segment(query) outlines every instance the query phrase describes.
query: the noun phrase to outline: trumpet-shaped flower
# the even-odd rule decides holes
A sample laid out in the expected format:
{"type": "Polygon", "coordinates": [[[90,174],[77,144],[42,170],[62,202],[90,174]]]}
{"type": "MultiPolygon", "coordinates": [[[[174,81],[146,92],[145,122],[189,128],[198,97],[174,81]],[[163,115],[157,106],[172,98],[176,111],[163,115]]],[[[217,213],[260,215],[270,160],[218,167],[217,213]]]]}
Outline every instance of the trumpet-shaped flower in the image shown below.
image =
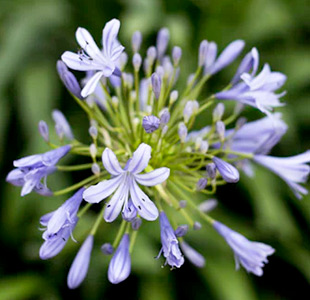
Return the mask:
{"type": "Polygon", "coordinates": [[[45,178],[56,170],[55,166],[58,161],[70,151],[71,147],[70,145],[66,145],[42,154],[38,154],[25,157],[14,161],[13,163],[16,168],[9,173],[6,178],[6,181],[14,185],[23,187],[21,192],[21,196],[28,194],[33,190],[38,193],[44,195],[50,195],[53,193],[47,188],[46,183],[41,183],[41,179],[45,178]]]}
{"type": "Polygon", "coordinates": [[[118,19],[113,19],[104,26],[102,39],[103,47],[102,51],[99,49],[90,33],[85,28],[78,28],[76,32],[76,39],[82,49],[81,53],[77,54],[69,51],[66,51],[61,57],[68,67],[75,70],[85,71],[89,71],[93,70],[97,71],[84,87],[81,93],[81,97],[85,97],[94,92],[99,81],[102,76],[109,77],[116,71],[116,63],[124,49],[124,47],[117,42],[117,35],[120,27],[120,23],[118,19]]]}
{"type": "Polygon", "coordinates": [[[129,275],[131,271],[131,261],[129,249],[130,240],[128,234],[124,234],[124,235],[117,249],[110,262],[108,272],[108,278],[111,283],[116,284],[117,284],[125,280],[129,275]]]}
{"type": "Polygon", "coordinates": [[[217,221],[212,224],[217,231],[226,241],[233,251],[235,256],[236,269],[240,269],[240,263],[247,271],[259,276],[263,275],[262,267],[268,262],[267,257],[268,256],[274,253],[275,250],[270,246],[266,244],[258,242],[254,242],[250,241],[240,234],[232,230],[223,224],[217,221]]]}
{"type": "Polygon", "coordinates": [[[164,167],[157,169],[145,174],[140,174],[147,166],[151,156],[151,148],[149,145],[142,143],[133,154],[133,157],[127,162],[126,167],[122,169],[113,151],[108,148],[105,149],[102,155],[102,161],[105,168],[112,176],[112,178],[101,182],[85,190],[83,196],[86,201],[92,203],[97,203],[114,193],[111,199],[108,203],[104,213],[104,218],[107,222],[111,222],[115,220],[123,207],[124,215],[129,209],[131,202],[129,202],[129,195],[135,208],[140,216],[147,220],[155,220],[158,216],[158,211],[155,205],[141,189],[138,184],[146,186],[154,186],[163,182],[169,177],[170,171],[169,169],[164,167]]]}
{"type": "Polygon", "coordinates": [[[306,182],[310,172],[310,166],[305,163],[310,163],[310,150],[298,155],[290,157],[275,157],[263,155],[255,155],[253,160],[257,163],[265,167],[273,172],[283,179],[292,190],[295,195],[298,199],[301,199],[303,194],[304,195],[308,194],[308,190],[298,183],[304,183],[306,182]]]}

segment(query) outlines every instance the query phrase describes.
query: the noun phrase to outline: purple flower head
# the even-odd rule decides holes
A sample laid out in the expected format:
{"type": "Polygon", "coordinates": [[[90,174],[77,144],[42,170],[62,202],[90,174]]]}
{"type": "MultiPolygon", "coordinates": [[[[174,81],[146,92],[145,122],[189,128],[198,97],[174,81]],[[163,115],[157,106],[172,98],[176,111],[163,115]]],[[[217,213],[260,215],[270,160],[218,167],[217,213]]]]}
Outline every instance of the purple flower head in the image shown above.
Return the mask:
{"type": "Polygon", "coordinates": [[[310,163],[310,150],[298,155],[290,157],[275,157],[263,155],[255,155],[253,160],[257,163],[265,167],[273,172],[286,182],[293,192],[298,199],[301,199],[303,194],[304,195],[308,194],[308,191],[302,186],[298,183],[305,183],[309,177],[310,167],[305,163],[310,163]]]}
{"type": "Polygon", "coordinates": [[[146,133],[151,133],[158,129],[160,125],[160,119],[155,116],[151,115],[150,116],[146,116],[143,118],[142,125],[146,133]]]}
{"type": "Polygon", "coordinates": [[[124,235],[117,249],[110,262],[108,272],[108,278],[111,283],[116,284],[117,284],[125,280],[130,275],[131,269],[131,260],[129,250],[130,241],[129,236],[128,234],[124,234],[124,235]]]}
{"type": "Polygon", "coordinates": [[[123,211],[127,209],[129,194],[133,204],[141,217],[147,220],[155,220],[158,216],[158,211],[156,207],[146,194],[142,191],[138,185],[138,183],[145,186],[154,186],[163,182],[169,177],[170,171],[169,169],[164,167],[156,169],[148,173],[140,174],[147,166],[151,156],[151,148],[149,145],[142,143],[133,154],[132,158],[127,163],[126,168],[122,169],[113,151],[108,148],[105,149],[102,155],[102,159],[103,165],[108,172],[112,175],[111,179],[102,181],[95,185],[90,187],[85,190],[83,196],[86,201],[92,203],[97,203],[115,193],[108,203],[104,213],[104,218],[107,222],[111,222],[116,219],[123,207],[123,211]]]}
{"type": "Polygon", "coordinates": [[[168,264],[172,267],[176,267],[178,268],[182,266],[184,262],[184,258],[179,248],[179,243],[177,239],[173,229],[170,224],[168,219],[165,213],[162,211],[159,218],[160,222],[161,236],[162,248],[159,255],[162,253],[166,259],[165,265],[168,264]]]}
{"type": "Polygon", "coordinates": [[[22,186],[21,196],[28,194],[33,190],[38,193],[44,195],[49,196],[53,193],[47,188],[46,184],[41,183],[41,179],[45,178],[56,170],[55,166],[58,161],[70,151],[71,147],[70,145],[66,145],[42,154],[38,154],[25,157],[14,161],[13,163],[16,168],[11,171],[6,177],[6,181],[16,186],[22,186]]]}
{"type": "Polygon", "coordinates": [[[223,237],[234,252],[236,265],[236,269],[239,269],[240,263],[247,271],[252,273],[258,276],[262,276],[263,272],[262,268],[268,261],[266,257],[274,253],[275,250],[270,246],[263,243],[250,241],[240,234],[232,230],[223,224],[217,221],[214,221],[213,225],[217,232],[223,237]]]}
{"type": "Polygon", "coordinates": [[[57,110],[53,110],[52,115],[52,117],[55,123],[55,127],[58,135],[61,139],[63,135],[69,139],[69,140],[73,140],[74,138],[74,136],[72,132],[71,127],[67,120],[61,111],[57,110]]]}
{"type": "Polygon", "coordinates": [[[49,142],[49,129],[47,123],[45,121],[41,120],[38,125],[39,132],[43,139],[47,142],[49,142]]]}
{"type": "Polygon", "coordinates": [[[94,237],[93,235],[89,235],[85,240],[78,252],[70,268],[67,279],[67,284],[70,289],[74,289],[78,287],[83,281],[86,277],[89,265],[92,250],[94,241],[94,237]]]}
{"type": "Polygon", "coordinates": [[[78,81],[72,72],[70,72],[64,62],[60,60],[58,60],[57,63],[57,70],[61,80],[69,92],[79,99],[83,99],[83,97],[81,95],[81,88],[79,83],[78,82],[78,81]]]}
{"type": "Polygon", "coordinates": [[[234,85],[240,81],[241,79],[241,75],[244,73],[249,73],[250,69],[251,71],[252,69],[251,76],[254,76],[256,74],[259,64],[259,54],[256,48],[252,48],[252,49],[243,59],[238,68],[236,73],[233,78],[231,82],[232,85],[234,85]]]}
{"type": "Polygon", "coordinates": [[[237,169],[233,166],[225,161],[216,157],[213,157],[212,159],[216,166],[219,172],[224,180],[229,183],[235,183],[239,181],[239,173],[237,169]]]}
{"type": "Polygon", "coordinates": [[[205,258],[188,244],[184,241],[183,240],[180,244],[182,250],[186,258],[194,265],[199,268],[203,268],[205,265],[205,258]]]}
{"type": "Polygon", "coordinates": [[[286,80],[286,76],[284,74],[277,72],[272,72],[268,64],[265,64],[263,70],[255,77],[247,73],[242,74],[241,78],[243,82],[238,83],[229,90],[220,92],[215,95],[217,99],[224,100],[234,100],[239,102],[243,104],[249,105],[259,109],[259,110],[268,115],[271,115],[270,111],[275,107],[279,107],[285,105],[279,101],[279,98],[286,93],[275,94],[274,91],[282,87],[286,80]]]}
{"type": "Polygon", "coordinates": [[[116,63],[124,49],[124,47],[117,42],[117,37],[120,26],[120,22],[116,19],[113,19],[104,26],[102,38],[103,50],[101,51],[88,31],[83,28],[78,28],[76,32],[76,39],[82,49],[80,54],[67,51],[61,57],[68,67],[75,70],[84,71],[88,71],[92,70],[96,72],[90,80],[86,84],[81,93],[82,97],[85,97],[94,92],[98,83],[102,76],[109,77],[112,75],[116,68],[116,63]]]}
{"type": "MultiPolygon", "coordinates": [[[[240,40],[236,40],[236,41],[231,42],[223,51],[216,60],[212,64],[205,68],[205,73],[208,74],[212,74],[212,75],[218,72],[233,62],[240,54],[243,49],[245,44],[244,41],[240,40]]],[[[213,52],[217,53],[212,49],[212,55],[214,55],[213,52]]],[[[206,61],[208,60],[208,56],[211,56],[208,53],[206,61]]]]}

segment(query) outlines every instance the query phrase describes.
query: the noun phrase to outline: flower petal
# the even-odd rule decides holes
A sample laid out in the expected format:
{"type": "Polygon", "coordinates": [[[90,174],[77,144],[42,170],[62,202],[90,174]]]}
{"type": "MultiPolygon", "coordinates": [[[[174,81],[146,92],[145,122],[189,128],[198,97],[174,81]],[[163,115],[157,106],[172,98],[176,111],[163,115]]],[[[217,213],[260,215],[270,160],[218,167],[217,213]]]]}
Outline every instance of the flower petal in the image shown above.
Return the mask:
{"type": "Polygon", "coordinates": [[[106,148],[103,153],[102,156],[102,161],[105,168],[111,175],[119,175],[119,174],[124,172],[121,167],[118,161],[116,156],[113,151],[108,148],[106,148]]]}
{"type": "Polygon", "coordinates": [[[101,72],[97,72],[89,79],[81,92],[82,97],[86,97],[94,92],[97,86],[99,81],[104,74],[100,71],[101,72]]]}
{"type": "Polygon", "coordinates": [[[98,203],[112,194],[117,188],[120,184],[122,180],[122,175],[120,175],[116,177],[108,180],[103,181],[86,189],[83,194],[83,197],[87,202],[92,203],[98,203]]]}
{"type": "Polygon", "coordinates": [[[117,35],[119,31],[120,25],[120,21],[116,19],[112,19],[111,21],[107,22],[103,30],[102,36],[103,50],[105,57],[110,58],[111,58],[113,49],[117,35]]]}
{"type": "Polygon", "coordinates": [[[104,218],[106,222],[112,222],[116,219],[120,212],[125,201],[127,203],[129,187],[128,180],[126,176],[123,176],[123,180],[119,186],[116,192],[108,203],[105,209],[104,214],[104,218]]]}
{"type": "Polygon", "coordinates": [[[144,174],[140,174],[134,175],[135,178],[138,183],[145,186],[154,186],[163,182],[169,177],[170,173],[170,169],[165,167],[163,167],[154,170],[148,173],[144,174]]]}
{"type": "Polygon", "coordinates": [[[128,172],[130,172],[133,174],[138,174],[146,168],[151,157],[151,147],[148,145],[144,143],[143,143],[141,144],[140,144],[136,151],[133,154],[133,156],[128,166],[128,172]]]}
{"type": "Polygon", "coordinates": [[[138,211],[138,214],[143,218],[150,221],[157,219],[158,215],[158,210],[154,203],[150,200],[148,196],[143,192],[137,184],[134,179],[131,179],[130,190],[130,195],[134,205],[138,211]]]}
{"type": "Polygon", "coordinates": [[[75,53],[68,51],[67,51],[62,54],[61,58],[64,63],[70,68],[74,70],[82,71],[99,70],[102,68],[102,64],[97,62],[93,60],[81,58],[81,56],[75,53]]]}

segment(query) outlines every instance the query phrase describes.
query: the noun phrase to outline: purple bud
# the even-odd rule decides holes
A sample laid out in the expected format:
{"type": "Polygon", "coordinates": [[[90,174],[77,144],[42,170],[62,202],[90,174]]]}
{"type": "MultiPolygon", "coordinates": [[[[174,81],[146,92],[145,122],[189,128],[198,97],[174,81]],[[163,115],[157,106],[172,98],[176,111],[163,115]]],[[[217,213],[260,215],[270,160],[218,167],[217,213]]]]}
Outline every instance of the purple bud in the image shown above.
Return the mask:
{"type": "Polygon", "coordinates": [[[132,36],[132,42],[131,40],[133,52],[135,53],[139,51],[142,41],[142,35],[140,31],[135,31],[132,36]]]}
{"type": "Polygon", "coordinates": [[[175,233],[176,237],[181,237],[185,236],[188,231],[188,225],[184,224],[186,225],[182,225],[178,226],[174,233],[175,233]]]}
{"type": "Polygon", "coordinates": [[[93,163],[91,169],[93,174],[98,175],[100,174],[100,168],[98,164],[97,163],[93,163]]]}
{"type": "Polygon", "coordinates": [[[209,147],[209,143],[206,141],[202,141],[200,146],[200,150],[202,153],[206,153],[208,151],[209,147]]]}
{"type": "Polygon", "coordinates": [[[188,131],[186,125],[183,122],[179,123],[179,125],[178,134],[182,143],[184,143],[186,139],[188,131]]]}
{"type": "Polygon", "coordinates": [[[179,201],[179,207],[181,208],[185,208],[187,204],[187,201],[186,200],[183,200],[179,201]]]}
{"type": "Polygon", "coordinates": [[[64,62],[60,60],[58,60],[57,63],[57,70],[60,77],[65,86],[68,90],[68,91],[78,98],[80,99],[84,99],[83,98],[81,95],[81,88],[76,78],[72,72],[70,72],[64,62]]]}
{"type": "Polygon", "coordinates": [[[148,116],[146,116],[143,118],[142,125],[146,133],[151,133],[158,129],[160,125],[160,120],[156,117],[152,115],[148,116]]]}
{"type": "Polygon", "coordinates": [[[197,183],[196,187],[197,191],[199,191],[205,189],[205,186],[206,188],[208,182],[207,178],[201,178],[197,183]]]}
{"type": "Polygon", "coordinates": [[[239,55],[243,49],[245,45],[244,41],[240,40],[236,40],[229,44],[223,51],[217,59],[213,65],[208,73],[213,74],[217,73],[218,72],[233,62],[239,55]]]}
{"type": "Polygon", "coordinates": [[[124,235],[117,249],[110,262],[108,272],[108,278],[111,283],[116,284],[117,284],[125,280],[129,276],[131,269],[131,260],[129,250],[129,243],[130,243],[128,234],[124,234],[124,235]]]}
{"type": "Polygon", "coordinates": [[[122,53],[119,58],[120,69],[123,70],[125,67],[128,61],[128,56],[126,52],[122,52],[122,53]]]}
{"type": "Polygon", "coordinates": [[[92,143],[89,148],[90,153],[92,158],[95,158],[97,154],[97,150],[96,145],[92,143]]]}
{"type": "Polygon", "coordinates": [[[163,28],[158,32],[156,46],[159,60],[163,55],[164,55],[167,48],[170,36],[169,31],[167,28],[163,28]]]}
{"type": "Polygon", "coordinates": [[[218,205],[218,201],[215,199],[208,199],[210,200],[206,200],[199,204],[198,209],[199,207],[199,210],[205,213],[207,213],[211,211],[218,205]]]}
{"type": "Polygon", "coordinates": [[[170,114],[168,109],[166,107],[162,112],[160,116],[160,123],[161,125],[165,125],[169,122],[170,118],[170,114]]]}
{"type": "Polygon", "coordinates": [[[199,56],[198,63],[199,67],[203,66],[205,63],[207,55],[208,47],[208,42],[205,40],[204,40],[200,43],[199,50],[199,56]]]}
{"type": "Polygon", "coordinates": [[[177,100],[178,96],[178,91],[177,90],[173,90],[170,94],[170,98],[169,102],[172,104],[173,103],[177,100]]]}
{"type": "Polygon", "coordinates": [[[173,46],[172,53],[172,57],[174,66],[177,66],[179,64],[182,54],[182,49],[180,47],[176,46],[174,48],[173,46]]]}
{"type": "Polygon", "coordinates": [[[105,243],[101,246],[101,250],[103,254],[107,255],[111,255],[114,251],[114,247],[109,243],[105,243]]]}
{"type": "Polygon", "coordinates": [[[214,179],[216,176],[216,165],[213,163],[209,163],[206,167],[207,174],[209,178],[214,179]]]}
{"type": "Polygon", "coordinates": [[[159,98],[161,90],[161,80],[160,76],[156,73],[153,73],[151,77],[152,88],[156,98],[157,99],[159,98]]]}
{"type": "Polygon", "coordinates": [[[147,53],[147,58],[149,61],[151,66],[153,64],[155,60],[157,55],[157,51],[155,47],[153,46],[152,46],[148,48],[147,53]]]}
{"type": "Polygon", "coordinates": [[[225,161],[216,157],[213,157],[212,159],[216,166],[219,172],[224,180],[229,183],[235,183],[239,181],[239,173],[237,169],[232,165],[225,161]]]}
{"type": "Polygon", "coordinates": [[[49,142],[49,129],[47,123],[45,121],[41,120],[38,125],[39,132],[43,139],[47,142],[49,142]]]}
{"type": "Polygon", "coordinates": [[[216,107],[214,108],[213,113],[213,121],[215,122],[221,120],[224,114],[225,108],[224,104],[222,103],[218,103],[216,107]]]}
{"type": "Polygon", "coordinates": [[[135,232],[136,231],[139,229],[142,224],[142,222],[141,218],[137,217],[131,222],[132,228],[135,232]]]}
{"type": "Polygon", "coordinates": [[[95,139],[97,138],[98,134],[98,132],[97,127],[93,126],[92,125],[89,129],[89,133],[92,138],[95,139]]]}
{"type": "Polygon", "coordinates": [[[225,137],[225,126],[224,122],[220,121],[217,121],[216,124],[216,131],[221,141],[224,141],[225,137]]]}
{"type": "Polygon", "coordinates": [[[212,42],[209,42],[206,57],[205,64],[205,68],[207,72],[208,73],[209,73],[208,70],[213,64],[215,61],[217,54],[217,47],[216,43],[212,42]]]}
{"type": "Polygon", "coordinates": [[[194,265],[199,268],[201,268],[205,266],[205,260],[203,256],[194,249],[188,245],[185,241],[182,241],[180,244],[182,250],[187,259],[194,265]]]}
{"type": "Polygon", "coordinates": [[[202,227],[201,223],[196,221],[195,220],[193,227],[194,230],[200,230],[202,227]]]}
{"type": "Polygon", "coordinates": [[[140,67],[142,63],[142,59],[140,54],[139,53],[135,53],[132,60],[132,63],[136,72],[139,71],[140,67]]]}
{"type": "Polygon", "coordinates": [[[52,117],[55,123],[55,126],[57,133],[59,136],[64,135],[70,140],[73,140],[74,138],[71,128],[68,122],[62,112],[58,110],[53,110],[52,115],[52,117]]]}
{"type": "Polygon", "coordinates": [[[70,289],[74,289],[78,287],[86,277],[89,265],[92,249],[93,247],[94,237],[93,235],[89,235],[84,242],[78,252],[70,268],[67,280],[67,284],[70,289]]]}

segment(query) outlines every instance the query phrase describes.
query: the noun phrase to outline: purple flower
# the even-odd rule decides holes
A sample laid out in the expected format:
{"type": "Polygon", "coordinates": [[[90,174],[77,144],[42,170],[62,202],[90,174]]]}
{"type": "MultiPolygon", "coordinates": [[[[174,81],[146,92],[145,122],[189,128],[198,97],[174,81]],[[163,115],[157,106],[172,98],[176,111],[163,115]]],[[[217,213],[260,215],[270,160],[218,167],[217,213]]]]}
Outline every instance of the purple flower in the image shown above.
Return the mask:
{"type": "Polygon", "coordinates": [[[184,241],[183,240],[180,244],[182,250],[186,258],[194,265],[199,268],[203,268],[205,265],[205,258],[188,244],[184,241]]]}
{"type": "Polygon", "coordinates": [[[38,193],[44,195],[49,196],[53,193],[47,188],[46,183],[41,183],[41,179],[45,178],[56,170],[55,166],[58,161],[70,151],[71,147],[70,145],[66,145],[42,154],[38,154],[25,157],[14,161],[13,163],[16,168],[11,171],[6,177],[6,181],[16,186],[22,186],[21,196],[28,194],[33,190],[38,193]]]}
{"type": "Polygon", "coordinates": [[[301,199],[303,194],[304,195],[308,194],[308,191],[302,186],[298,183],[305,183],[309,177],[310,167],[305,163],[310,163],[310,150],[298,155],[290,157],[275,157],[263,155],[255,155],[253,159],[255,162],[265,167],[273,172],[283,179],[291,189],[297,198],[301,199]]]}
{"type": "Polygon", "coordinates": [[[86,277],[89,265],[92,249],[93,247],[94,237],[93,235],[89,235],[85,240],[78,252],[70,268],[67,279],[67,284],[70,289],[74,289],[78,287],[83,281],[86,277]]]}
{"type": "MultiPolygon", "coordinates": [[[[231,42],[223,51],[215,61],[216,53],[216,46],[215,48],[213,44],[211,50],[207,49],[206,58],[205,73],[208,74],[212,74],[212,75],[218,72],[233,62],[239,55],[243,49],[245,44],[244,41],[240,40],[236,40],[236,41],[231,42]],[[212,59],[209,58],[211,57],[212,59]]],[[[210,47],[210,45],[207,46],[210,47]]]]}
{"type": "Polygon", "coordinates": [[[216,166],[219,172],[224,180],[229,183],[235,183],[239,181],[239,173],[237,169],[232,165],[225,161],[216,157],[213,157],[212,159],[216,166]]]}
{"type": "Polygon", "coordinates": [[[81,88],[79,83],[78,82],[78,81],[72,72],[70,72],[64,62],[60,60],[58,60],[57,63],[57,70],[60,77],[60,78],[65,86],[71,94],[80,99],[84,99],[83,98],[81,95],[81,88]]]}
{"type": "Polygon", "coordinates": [[[263,70],[255,77],[249,74],[245,73],[240,78],[244,81],[235,85],[229,90],[220,92],[215,95],[217,99],[224,100],[235,100],[243,104],[249,105],[259,109],[265,114],[270,115],[270,111],[275,107],[279,107],[285,105],[279,101],[279,98],[286,93],[276,94],[275,95],[274,91],[282,87],[286,80],[286,76],[284,74],[277,72],[271,72],[269,65],[265,63],[263,70]]]}
{"type": "Polygon", "coordinates": [[[158,211],[155,205],[149,198],[140,188],[137,183],[146,186],[154,186],[163,182],[169,177],[170,171],[169,169],[164,167],[157,169],[145,174],[140,174],[147,166],[151,156],[151,148],[149,145],[142,143],[133,154],[133,157],[127,162],[126,167],[122,169],[113,151],[108,148],[105,149],[102,155],[102,161],[105,168],[113,177],[109,180],[105,180],[85,190],[83,196],[86,201],[92,203],[97,203],[114,193],[114,195],[108,203],[104,213],[104,219],[108,222],[114,221],[123,207],[123,211],[127,209],[129,194],[135,208],[141,217],[147,220],[155,220],[158,216],[158,211]]]}
{"type": "Polygon", "coordinates": [[[160,125],[160,119],[155,116],[151,115],[149,116],[147,116],[143,117],[142,125],[146,133],[151,133],[158,129],[160,125]]]}
{"type": "Polygon", "coordinates": [[[163,254],[166,259],[166,260],[165,264],[169,264],[172,267],[176,267],[178,268],[182,266],[184,262],[184,258],[179,248],[179,244],[174,231],[170,224],[168,219],[165,213],[162,211],[159,218],[160,222],[161,236],[162,248],[159,254],[159,256],[162,252],[163,254]]]}
{"type": "Polygon", "coordinates": [[[67,51],[61,57],[68,67],[75,70],[86,71],[92,70],[97,71],[87,83],[80,94],[85,97],[94,92],[99,81],[102,76],[110,77],[116,69],[116,63],[124,49],[124,47],[117,42],[117,35],[120,27],[120,23],[118,19],[113,19],[104,26],[102,40],[103,46],[103,50],[101,51],[96,44],[89,32],[83,28],[78,28],[76,32],[76,39],[82,49],[80,54],[67,51]]]}
{"type": "Polygon", "coordinates": [[[42,236],[45,241],[44,242],[40,249],[40,255],[41,259],[48,259],[58,254],[63,248],[68,240],[69,236],[72,236],[72,232],[75,227],[78,220],[77,215],[78,210],[83,199],[82,195],[83,195],[84,188],[80,188],[72,197],[67,200],[55,211],[49,213],[41,217],[40,221],[41,225],[45,227],[45,230],[42,236]]]}
{"type": "Polygon", "coordinates": [[[64,115],[61,111],[57,110],[53,110],[52,115],[52,117],[55,123],[55,127],[58,135],[61,139],[64,136],[68,138],[69,140],[73,140],[74,138],[74,136],[72,132],[71,127],[64,115]]]}
{"type": "Polygon", "coordinates": [[[125,233],[117,249],[110,262],[108,272],[108,278],[111,283],[116,284],[117,284],[125,280],[129,275],[131,271],[131,260],[129,250],[129,242],[130,244],[129,235],[125,233]]]}
{"type": "Polygon", "coordinates": [[[262,268],[268,261],[266,257],[274,253],[275,250],[270,246],[266,244],[258,242],[254,242],[250,241],[240,234],[232,230],[223,224],[217,221],[212,224],[216,230],[226,241],[233,251],[235,256],[236,267],[237,271],[240,267],[240,263],[248,272],[250,272],[258,276],[262,276],[263,272],[262,268]]]}

